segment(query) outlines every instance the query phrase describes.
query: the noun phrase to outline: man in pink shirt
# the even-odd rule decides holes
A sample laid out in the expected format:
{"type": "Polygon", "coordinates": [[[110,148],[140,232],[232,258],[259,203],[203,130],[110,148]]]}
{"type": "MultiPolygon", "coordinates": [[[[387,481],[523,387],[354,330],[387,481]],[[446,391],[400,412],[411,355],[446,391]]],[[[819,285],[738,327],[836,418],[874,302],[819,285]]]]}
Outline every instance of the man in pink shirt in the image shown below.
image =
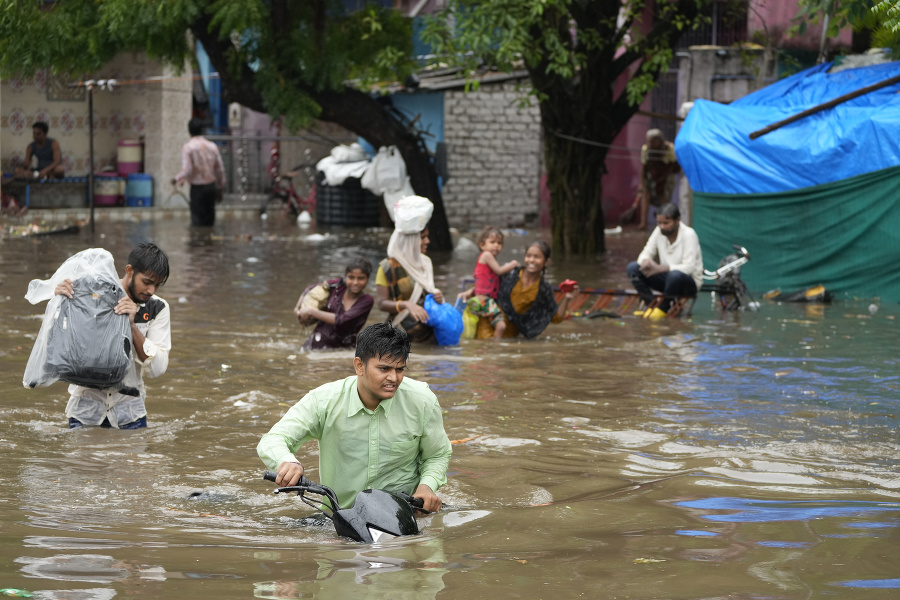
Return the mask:
{"type": "Polygon", "coordinates": [[[180,186],[187,180],[191,185],[190,196],[191,224],[195,226],[211,227],[215,221],[215,204],[225,184],[224,166],[217,146],[213,143],[201,136],[203,122],[199,119],[194,118],[189,121],[188,128],[192,137],[182,148],[182,168],[175,178],[175,183],[180,186]]]}

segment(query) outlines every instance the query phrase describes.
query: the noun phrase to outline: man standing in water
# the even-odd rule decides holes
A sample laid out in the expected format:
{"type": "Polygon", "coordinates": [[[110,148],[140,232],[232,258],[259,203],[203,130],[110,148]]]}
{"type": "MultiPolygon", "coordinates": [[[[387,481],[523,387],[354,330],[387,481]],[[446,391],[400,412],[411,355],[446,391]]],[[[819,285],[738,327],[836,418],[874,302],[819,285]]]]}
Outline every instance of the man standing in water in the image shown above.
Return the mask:
{"type": "Polygon", "coordinates": [[[658,129],[652,129],[647,132],[647,143],[641,147],[641,166],[640,181],[635,202],[639,206],[638,225],[638,230],[645,230],[650,206],[660,207],[664,204],[670,202],[675,186],[677,174],[681,171],[674,149],[674,144],[666,140],[662,131],[658,129]]]}
{"type": "Polygon", "coordinates": [[[441,407],[426,383],[404,377],[410,346],[408,336],[402,329],[387,322],[365,328],[358,336],[354,364],[356,375],[321,386],[309,392],[286,413],[259,442],[257,452],[266,466],[277,473],[276,483],[280,486],[293,486],[306,471],[294,454],[303,444],[313,439],[319,440],[319,475],[321,483],[335,490],[341,508],[350,507],[359,492],[365,489],[380,489],[392,492],[405,492],[422,499],[426,510],[439,512],[442,502],[435,492],[445,483],[452,448],[443,426],[441,407]]]}
{"type": "MultiPolygon", "coordinates": [[[[122,382],[123,389],[133,388],[138,391],[137,397],[109,389],[101,390],[71,384],[69,388],[70,398],[66,408],[69,427],[98,426],[106,428],[137,429],[147,427],[145,402],[146,392],[143,380],[144,374],[152,378],[164,374],[167,368],[171,346],[170,315],[168,303],[154,294],[170,275],[167,255],[154,243],[143,243],[132,250],[128,257],[125,275],[119,282],[126,293],[114,308],[115,314],[127,314],[130,320],[134,357],[122,382]]],[[[74,298],[74,285],[69,278],[55,287],[54,294],[74,298]]]]}
{"type": "Polygon", "coordinates": [[[182,168],[173,181],[180,186],[187,180],[191,185],[190,198],[191,225],[203,227],[213,227],[215,220],[215,202],[220,199],[225,183],[225,176],[223,163],[217,145],[202,137],[202,120],[194,118],[189,121],[188,127],[191,138],[182,148],[182,168]]]}
{"type": "Polygon", "coordinates": [[[699,240],[695,230],[680,222],[680,210],[675,204],[667,203],[658,209],[656,215],[657,225],[636,262],[631,262],[627,268],[627,273],[632,283],[646,305],[650,305],[654,299],[653,290],[663,292],[664,298],[658,308],[654,308],[647,317],[663,317],[671,305],[673,298],[684,296],[695,296],[702,283],[703,264],[699,240]]]}

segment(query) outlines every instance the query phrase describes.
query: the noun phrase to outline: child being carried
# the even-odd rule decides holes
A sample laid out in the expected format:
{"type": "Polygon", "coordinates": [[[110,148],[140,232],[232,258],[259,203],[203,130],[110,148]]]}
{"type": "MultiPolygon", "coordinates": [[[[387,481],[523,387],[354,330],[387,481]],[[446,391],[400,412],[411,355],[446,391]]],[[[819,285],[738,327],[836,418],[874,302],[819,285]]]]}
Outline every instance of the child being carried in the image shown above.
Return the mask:
{"type": "Polygon", "coordinates": [[[474,271],[474,296],[467,302],[467,308],[472,314],[489,318],[494,331],[494,338],[501,338],[506,327],[502,312],[496,302],[497,295],[499,288],[500,276],[520,266],[520,262],[513,260],[501,265],[496,258],[502,250],[503,244],[503,234],[497,227],[487,226],[482,230],[477,239],[477,245],[481,251],[474,271]]]}

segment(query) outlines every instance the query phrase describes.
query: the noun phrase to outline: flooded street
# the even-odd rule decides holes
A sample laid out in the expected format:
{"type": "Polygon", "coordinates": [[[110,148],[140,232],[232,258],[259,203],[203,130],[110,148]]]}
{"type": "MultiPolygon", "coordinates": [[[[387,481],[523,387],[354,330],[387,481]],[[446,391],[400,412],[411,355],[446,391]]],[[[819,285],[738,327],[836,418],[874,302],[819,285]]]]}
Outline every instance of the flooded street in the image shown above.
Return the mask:
{"type": "MultiPolygon", "coordinates": [[[[43,599],[212,598],[687,598],[896,598],[900,587],[900,471],[900,386],[896,350],[898,306],[842,301],[829,306],[779,305],[764,301],[758,313],[721,314],[702,293],[690,319],[651,322],[638,319],[573,319],[550,327],[535,340],[465,341],[453,348],[414,346],[407,375],[430,383],[444,409],[444,427],[454,444],[447,485],[439,493],[449,508],[420,522],[423,534],[370,547],[337,538],[330,527],[302,526],[297,519],[312,512],[294,497],[273,495],[255,450],[259,438],[309,389],[352,374],[351,351],[302,353],[303,332],[290,311],[309,282],[341,274],[350,257],[383,258],[390,232],[301,229],[289,222],[219,221],[210,240],[191,241],[185,222],[103,223],[91,234],[0,240],[0,378],[4,413],[0,428],[0,588],[24,589],[43,599]],[[45,308],[23,300],[30,279],[49,277],[68,256],[91,246],[111,250],[121,274],[131,247],[152,239],[168,252],[172,274],[159,293],[171,305],[173,346],[167,374],[147,382],[148,429],[137,431],[65,429],[66,385],[23,389],[22,376],[45,308]]],[[[556,283],[570,277],[589,287],[628,287],[624,266],[636,257],[646,238],[632,232],[607,238],[610,251],[602,263],[552,263],[547,276],[556,283]]],[[[436,284],[452,299],[474,266],[478,248],[466,243],[452,254],[433,254],[436,284]]],[[[508,236],[501,258],[522,260],[526,244],[542,232],[508,236]]],[[[313,448],[303,447],[298,456],[312,468],[317,462],[313,448]]],[[[370,324],[384,318],[373,309],[370,324]]]]}

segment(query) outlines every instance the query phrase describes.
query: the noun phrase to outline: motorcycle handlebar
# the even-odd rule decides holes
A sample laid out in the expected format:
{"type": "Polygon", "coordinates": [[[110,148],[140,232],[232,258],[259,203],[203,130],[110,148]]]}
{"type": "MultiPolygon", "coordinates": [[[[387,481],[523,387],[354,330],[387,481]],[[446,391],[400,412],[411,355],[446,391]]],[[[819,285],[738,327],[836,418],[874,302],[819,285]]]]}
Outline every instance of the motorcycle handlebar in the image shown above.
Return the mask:
{"type": "Polygon", "coordinates": [[[424,500],[421,498],[414,497],[410,495],[403,492],[400,492],[398,495],[404,499],[412,506],[419,509],[423,509],[424,504],[424,500]]]}
{"type": "MultiPolygon", "coordinates": [[[[325,487],[315,483],[302,476],[293,488],[302,487],[308,487],[310,492],[319,493],[324,493],[325,487]]],[[[424,501],[422,498],[417,498],[402,492],[398,494],[414,508],[423,509],[424,501]]],[[[275,482],[277,477],[277,473],[267,470],[263,473],[263,479],[271,482],[275,482]]]]}
{"type": "MultiPolygon", "coordinates": [[[[277,477],[277,473],[272,471],[266,470],[263,475],[264,480],[272,482],[276,482],[277,477]]],[[[302,476],[294,487],[301,486],[316,486],[317,484],[313,482],[302,476]]]]}

